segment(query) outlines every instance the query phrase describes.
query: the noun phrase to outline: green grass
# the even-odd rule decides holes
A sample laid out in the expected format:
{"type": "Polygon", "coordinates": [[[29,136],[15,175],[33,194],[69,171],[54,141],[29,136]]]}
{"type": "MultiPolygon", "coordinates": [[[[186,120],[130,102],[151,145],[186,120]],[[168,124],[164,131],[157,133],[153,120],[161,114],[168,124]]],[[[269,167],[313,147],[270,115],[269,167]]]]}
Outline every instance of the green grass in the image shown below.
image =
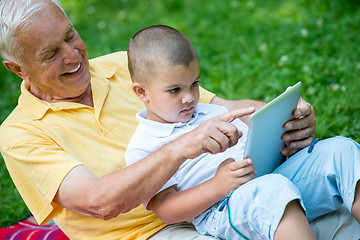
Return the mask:
{"type": "MultiPolygon", "coordinates": [[[[116,51],[126,50],[129,38],[143,27],[155,24],[166,24],[177,28],[189,37],[199,54],[201,66],[201,85],[223,98],[232,99],[250,98],[265,101],[269,101],[298,80],[303,82],[302,97],[314,105],[317,117],[317,137],[324,138],[340,135],[348,136],[360,142],[359,96],[360,52],[359,44],[360,26],[360,9],[356,0],[335,0],[329,1],[315,0],[269,1],[231,0],[227,1],[173,0],[164,1],[158,0],[143,1],[137,0],[113,0],[109,1],[91,0],[86,1],[74,0],[62,0],[63,4],[69,16],[88,47],[90,58],[116,51]]],[[[0,227],[22,219],[29,213],[15,189],[2,161],[0,161],[0,227]]],[[[16,105],[20,80],[1,67],[0,96],[0,121],[1,123],[16,105]]]]}

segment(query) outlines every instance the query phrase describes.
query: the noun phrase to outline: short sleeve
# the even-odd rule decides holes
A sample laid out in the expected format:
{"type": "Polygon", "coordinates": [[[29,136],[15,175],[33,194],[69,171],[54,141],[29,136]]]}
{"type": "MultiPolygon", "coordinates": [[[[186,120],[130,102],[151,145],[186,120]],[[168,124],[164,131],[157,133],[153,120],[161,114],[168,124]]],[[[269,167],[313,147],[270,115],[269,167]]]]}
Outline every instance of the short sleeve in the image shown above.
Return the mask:
{"type": "Polygon", "coordinates": [[[215,96],[215,94],[208,91],[201,87],[200,88],[200,97],[199,102],[202,103],[210,103],[210,102],[215,96]]]}
{"type": "Polygon", "coordinates": [[[38,137],[33,136],[26,141],[12,145],[3,151],[3,156],[9,172],[19,192],[29,209],[33,214],[39,224],[42,224],[50,220],[54,217],[57,210],[55,206],[60,207],[55,204],[53,200],[60,185],[64,178],[72,169],[80,164],[70,155],[61,149],[55,144],[38,137]]]}

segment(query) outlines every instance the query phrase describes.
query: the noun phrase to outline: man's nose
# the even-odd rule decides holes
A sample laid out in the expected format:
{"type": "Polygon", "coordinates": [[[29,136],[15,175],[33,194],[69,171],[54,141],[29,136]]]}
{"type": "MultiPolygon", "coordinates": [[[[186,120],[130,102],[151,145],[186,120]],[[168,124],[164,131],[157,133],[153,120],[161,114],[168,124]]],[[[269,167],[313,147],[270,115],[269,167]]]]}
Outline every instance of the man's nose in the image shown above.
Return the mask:
{"type": "Polygon", "coordinates": [[[78,50],[72,46],[67,44],[66,45],[64,49],[64,61],[63,59],[64,64],[69,64],[74,63],[79,61],[79,55],[80,55],[78,50]]]}

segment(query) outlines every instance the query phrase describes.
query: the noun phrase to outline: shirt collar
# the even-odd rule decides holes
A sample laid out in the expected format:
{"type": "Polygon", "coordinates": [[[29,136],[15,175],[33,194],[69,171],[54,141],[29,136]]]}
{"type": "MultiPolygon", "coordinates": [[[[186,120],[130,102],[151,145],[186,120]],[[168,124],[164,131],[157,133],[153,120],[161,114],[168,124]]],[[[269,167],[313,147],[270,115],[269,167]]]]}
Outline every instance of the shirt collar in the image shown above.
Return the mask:
{"type": "Polygon", "coordinates": [[[93,77],[96,77],[104,79],[108,79],[112,77],[115,73],[117,68],[114,64],[110,64],[105,62],[96,62],[96,64],[91,64],[91,60],[90,63],[89,69],[93,77]]]}
{"type": "Polygon", "coordinates": [[[49,102],[44,101],[36,97],[32,94],[30,92],[25,86],[24,80],[21,84],[21,94],[18,101],[18,105],[22,112],[24,113],[34,120],[37,120],[42,118],[50,108],[51,107],[49,102]]]}
{"type": "MultiPolygon", "coordinates": [[[[46,101],[40,99],[35,96],[25,87],[25,83],[23,81],[21,84],[21,94],[19,98],[18,105],[23,113],[29,117],[34,120],[38,120],[42,119],[49,110],[56,111],[67,109],[72,109],[88,107],[82,104],[70,102],[66,102],[50,103],[46,101]]],[[[109,89],[109,84],[107,79],[105,80],[99,79],[97,76],[91,79],[92,90],[95,112],[98,116],[108,93],[109,89]]]]}
{"type": "MultiPolygon", "coordinates": [[[[19,98],[18,104],[23,113],[27,115],[34,120],[42,119],[49,109],[55,111],[65,109],[75,108],[79,108],[84,107],[84,105],[76,103],[67,102],[51,103],[44,101],[36,97],[25,87],[24,80],[21,84],[21,94],[19,98]]],[[[91,82],[92,88],[92,92],[94,99],[94,103],[96,114],[98,115],[108,93],[109,87],[108,80],[104,81],[104,79],[109,79],[115,74],[116,70],[116,66],[112,64],[109,64],[101,62],[95,64],[91,64],[91,60],[89,68],[92,77],[91,82]]]]}
{"type": "Polygon", "coordinates": [[[136,114],[136,117],[140,124],[137,126],[145,132],[155,137],[167,137],[171,135],[174,131],[174,129],[184,127],[182,126],[186,126],[191,129],[192,129],[196,128],[199,124],[197,121],[200,117],[207,114],[210,110],[210,108],[208,104],[198,104],[198,105],[192,117],[188,122],[184,123],[180,122],[176,123],[163,123],[151,120],[145,118],[147,114],[147,111],[148,110],[144,109],[140,111],[136,114]]]}

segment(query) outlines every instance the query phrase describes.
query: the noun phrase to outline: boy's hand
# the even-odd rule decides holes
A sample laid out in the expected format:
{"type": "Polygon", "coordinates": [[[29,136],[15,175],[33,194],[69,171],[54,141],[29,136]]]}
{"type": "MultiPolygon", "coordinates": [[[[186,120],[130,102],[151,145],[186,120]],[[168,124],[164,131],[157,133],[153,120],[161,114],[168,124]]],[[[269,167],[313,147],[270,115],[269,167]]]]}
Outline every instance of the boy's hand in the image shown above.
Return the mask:
{"type": "Polygon", "coordinates": [[[228,195],[232,190],[237,188],[249,181],[253,179],[256,173],[254,164],[252,164],[252,159],[246,158],[241,161],[235,161],[231,157],[220,164],[215,175],[211,180],[215,186],[216,191],[220,191],[220,195],[224,196],[228,195]]]}
{"type": "Polygon", "coordinates": [[[228,148],[234,146],[242,135],[238,130],[231,122],[235,119],[253,113],[255,109],[252,107],[248,108],[244,108],[231,111],[210,119],[205,122],[190,132],[181,136],[174,141],[173,142],[178,150],[180,155],[187,159],[191,159],[197,157],[203,153],[208,152],[212,154],[223,152],[228,148]]]}

